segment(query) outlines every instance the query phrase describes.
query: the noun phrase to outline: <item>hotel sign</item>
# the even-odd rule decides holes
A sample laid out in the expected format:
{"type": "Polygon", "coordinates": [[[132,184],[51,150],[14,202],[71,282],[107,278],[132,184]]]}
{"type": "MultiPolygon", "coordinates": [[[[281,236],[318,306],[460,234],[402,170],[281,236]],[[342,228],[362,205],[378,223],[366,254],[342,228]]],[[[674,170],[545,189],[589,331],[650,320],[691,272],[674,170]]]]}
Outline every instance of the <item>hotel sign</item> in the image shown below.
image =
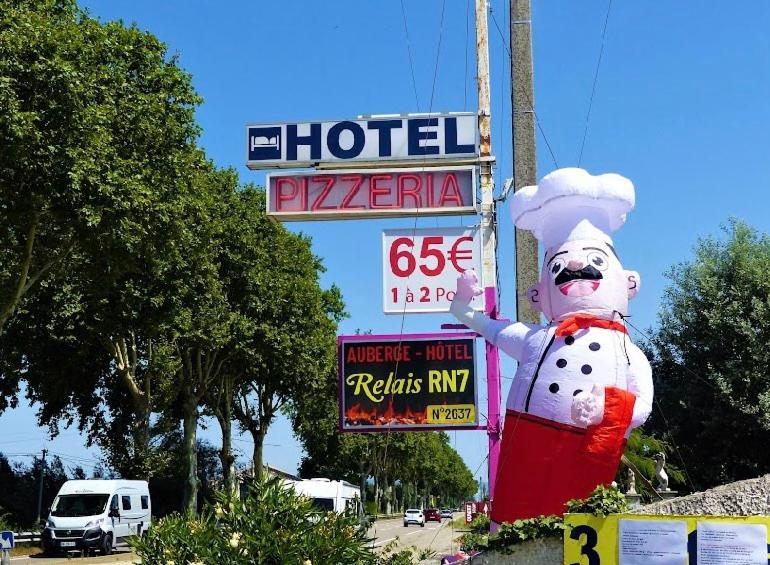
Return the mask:
{"type": "Polygon", "coordinates": [[[325,163],[381,163],[385,161],[413,161],[417,163],[449,163],[478,156],[477,117],[475,113],[447,113],[376,116],[349,120],[248,125],[246,130],[247,144],[247,166],[251,169],[286,168],[303,168],[325,163]]]}

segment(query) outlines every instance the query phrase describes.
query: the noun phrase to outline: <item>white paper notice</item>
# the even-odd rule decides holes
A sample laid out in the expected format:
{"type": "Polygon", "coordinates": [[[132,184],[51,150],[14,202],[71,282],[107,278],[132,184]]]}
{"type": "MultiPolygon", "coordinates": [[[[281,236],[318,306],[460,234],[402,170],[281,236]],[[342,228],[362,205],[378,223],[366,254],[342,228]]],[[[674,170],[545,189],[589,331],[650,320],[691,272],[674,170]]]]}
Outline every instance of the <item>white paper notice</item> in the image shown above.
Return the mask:
{"type": "Polygon", "coordinates": [[[688,559],[687,546],[687,526],[685,521],[653,521],[620,519],[619,524],[619,565],[686,565],[688,559]]]}
{"type": "Polygon", "coordinates": [[[768,565],[767,527],[763,524],[743,524],[712,522],[699,522],[697,526],[697,560],[699,565],[768,565]]]}

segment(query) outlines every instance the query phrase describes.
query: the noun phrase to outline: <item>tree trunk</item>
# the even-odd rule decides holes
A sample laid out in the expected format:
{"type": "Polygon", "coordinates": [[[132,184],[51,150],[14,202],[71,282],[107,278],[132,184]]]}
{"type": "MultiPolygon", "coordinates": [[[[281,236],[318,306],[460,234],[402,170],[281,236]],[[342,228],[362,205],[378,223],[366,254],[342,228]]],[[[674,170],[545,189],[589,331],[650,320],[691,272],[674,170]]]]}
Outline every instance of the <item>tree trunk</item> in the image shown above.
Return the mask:
{"type": "Polygon", "coordinates": [[[192,399],[188,399],[184,404],[183,425],[183,442],[185,457],[187,464],[187,474],[184,494],[183,511],[191,515],[197,515],[198,476],[197,469],[197,405],[192,399]]]}
{"type": "Polygon", "coordinates": [[[374,501],[375,513],[380,514],[380,488],[379,481],[376,475],[374,477],[374,484],[373,482],[374,490],[373,488],[374,494],[374,501]]]}
{"type": "Polygon", "coordinates": [[[133,436],[134,442],[134,454],[137,459],[136,466],[139,470],[140,474],[144,479],[149,481],[151,477],[152,471],[150,463],[150,413],[149,402],[146,397],[143,402],[135,402],[136,415],[137,419],[133,436]]]}
{"type": "Polygon", "coordinates": [[[365,512],[366,494],[366,490],[368,474],[361,472],[360,475],[361,502],[365,512]]]}
{"type": "Polygon", "coordinates": [[[384,480],[384,486],[385,504],[384,512],[387,516],[392,513],[392,506],[393,486],[388,483],[387,476],[384,480]]]}
{"type": "Polygon", "coordinates": [[[266,433],[262,428],[256,429],[257,428],[250,430],[254,444],[252,459],[252,465],[255,478],[261,477],[264,469],[263,464],[263,454],[264,440],[266,433]]]}
{"type": "Polygon", "coordinates": [[[220,451],[220,459],[222,467],[224,491],[233,495],[237,495],[235,471],[235,458],[232,449],[232,429],[231,410],[223,408],[222,412],[217,412],[217,419],[221,429],[222,437],[222,445],[220,451]]]}

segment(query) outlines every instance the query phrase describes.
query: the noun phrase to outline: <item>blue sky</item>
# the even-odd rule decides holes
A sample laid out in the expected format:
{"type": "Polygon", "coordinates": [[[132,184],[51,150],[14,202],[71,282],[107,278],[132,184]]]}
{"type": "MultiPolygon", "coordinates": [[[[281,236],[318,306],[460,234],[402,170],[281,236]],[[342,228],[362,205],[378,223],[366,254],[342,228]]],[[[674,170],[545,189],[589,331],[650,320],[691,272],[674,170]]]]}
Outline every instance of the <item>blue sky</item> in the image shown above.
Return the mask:
{"type": "MultiPolygon", "coordinates": [[[[618,172],[632,179],[637,189],[637,206],[614,241],[626,267],[642,273],[642,291],[632,305],[635,326],[654,326],[666,282],[665,270],[688,257],[699,236],[716,233],[731,215],[770,233],[770,157],[770,3],[754,0],[735,4],[727,15],[719,4],[682,0],[675,2],[613,2],[582,163],[591,173],[618,172]]],[[[217,165],[236,167],[243,180],[262,184],[265,175],[245,169],[245,123],[346,118],[362,114],[476,110],[473,3],[465,0],[404,0],[409,38],[407,42],[400,1],[265,1],[91,0],[84,2],[93,15],[105,20],[121,19],[157,34],[181,60],[205,101],[197,115],[203,129],[202,143],[217,165]],[[416,93],[412,82],[409,49],[413,59],[416,93]]],[[[549,2],[535,0],[533,7],[536,109],[559,166],[576,166],[607,9],[607,1],[549,2]]],[[[381,313],[381,230],[413,224],[413,219],[291,223],[288,228],[308,234],[327,268],[323,283],[340,285],[351,317],[342,324],[342,334],[361,328],[380,333],[399,332],[403,319],[381,313]]],[[[498,184],[511,174],[510,111],[508,54],[494,21],[508,38],[507,1],[493,0],[490,21],[493,144],[498,184]]],[[[65,463],[93,465],[99,454],[84,447],[82,439],[71,429],[50,443],[34,424],[34,408],[23,407],[0,416],[0,451],[33,453],[45,446],[70,458],[65,463]]],[[[506,204],[500,207],[499,256],[501,298],[504,315],[513,316],[512,228],[506,204]]],[[[302,454],[285,420],[278,421],[267,436],[266,462],[293,472],[302,454]]],[[[481,432],[457,432],[451,436],[471,469],[485,474],[486,439],[481,432]]],[[[403,321],[404,332],[436,330],[449,316],[409,315],[403,321]]],[[[538,136],[538,177],[556,167],[542,136],[538,136]]],[[[472,224],[473,218],[421,218],[418,227],[472,224]]],[[[248,458],[251,444],[245,436],[235,443],[248,458]]],[[[216,425],[210,425],[200,434],[217,442],[216,425]]],[[[505,376],[513,376],[513,363],[503,362],[505,376]]]]}

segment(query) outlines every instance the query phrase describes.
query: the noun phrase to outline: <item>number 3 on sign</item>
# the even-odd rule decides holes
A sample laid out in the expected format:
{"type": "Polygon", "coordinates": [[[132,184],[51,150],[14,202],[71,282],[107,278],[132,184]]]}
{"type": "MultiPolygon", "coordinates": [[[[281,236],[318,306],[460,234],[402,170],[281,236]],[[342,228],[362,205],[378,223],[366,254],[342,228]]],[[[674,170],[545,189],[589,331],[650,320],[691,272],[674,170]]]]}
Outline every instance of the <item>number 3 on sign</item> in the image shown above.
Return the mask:
{"type": "MultiPolygon", "coordinates": [[[[573,528],[570,534],[570,538],[574,540],[581,541],[581,555],[586,556],[588,565],[600,565],[601,561],[600,556],[595,549],[598,541],[597,531],[587,525],[580,525],[573,528]]],[[[584,563],[576,562],[569,565],[582,565],[584,563]]]]}
{"type": "MultiPolygon", "coordinates": [[[[458,275],[469,268],[480,272],[480,249],[477,228],[431,228],[425,229],[385,230],[383,237],[384,313],[425,312],[446,312],[453,298],[458,275]]],[[[471,305],[481,310],[481,298],[471,305]]]]}

